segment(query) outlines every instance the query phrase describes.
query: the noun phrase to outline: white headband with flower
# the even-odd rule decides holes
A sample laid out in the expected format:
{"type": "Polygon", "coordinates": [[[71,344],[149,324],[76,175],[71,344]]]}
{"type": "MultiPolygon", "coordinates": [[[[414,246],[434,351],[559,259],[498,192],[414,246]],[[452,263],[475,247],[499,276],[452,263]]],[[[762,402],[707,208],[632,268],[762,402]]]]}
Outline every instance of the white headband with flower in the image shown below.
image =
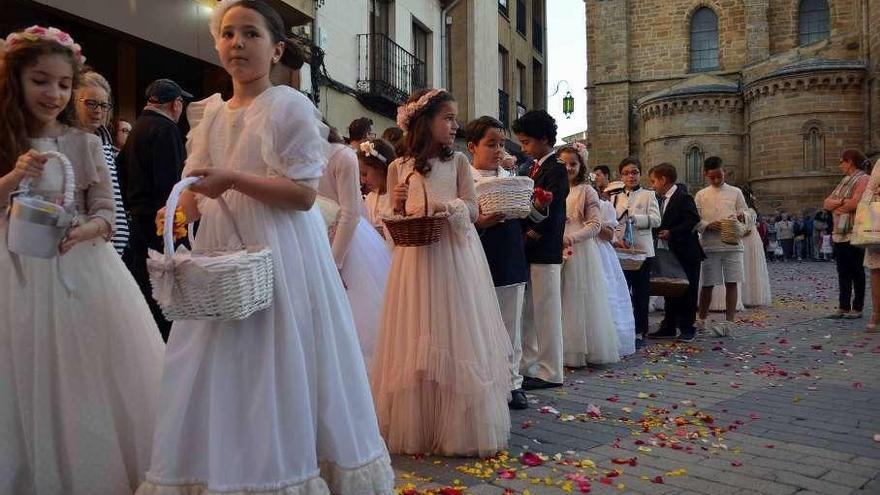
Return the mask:
{"type": "Polygon", "coordinates": [[[437,88],[429,91],[416,101],[399,106],[397,113],[397,124],[404,132],[408,131],[410,121],[416,113],[417,113],[430,102],[430,100],[439,94],[447,92],[445,88],[437,88]]]}
{"type": "Polygon", "coordinates": [[[383,163],[387,163],[387,158],[385,157],[376,150],[373,141],[364,141],[359,144],[360,151],[364,153],[364,155],[368,157],[372,156],[379,160],[383,163]]]}
{"type": "Polygon", "coordinates": [[[215,43],[218,41],[222,18],[229,9],[235,5],[240,3],[244,0],[219,0],[214,7],[209,25],[212,37],[214,38],[215,43]]]}
{"type": "Polygon", "coordinates": [[[0,43],[0,53],[24,42],[35,42],[39,40],[53,41],[61,45],[66,48],[70,49],[79,64],[84,64],[86,59],[82,54],[82,50],[80,45],[74,42],[73,38],[67,33],[56,28],[34,25],[22,31],[10,33],[5,40],[0,43]]]}

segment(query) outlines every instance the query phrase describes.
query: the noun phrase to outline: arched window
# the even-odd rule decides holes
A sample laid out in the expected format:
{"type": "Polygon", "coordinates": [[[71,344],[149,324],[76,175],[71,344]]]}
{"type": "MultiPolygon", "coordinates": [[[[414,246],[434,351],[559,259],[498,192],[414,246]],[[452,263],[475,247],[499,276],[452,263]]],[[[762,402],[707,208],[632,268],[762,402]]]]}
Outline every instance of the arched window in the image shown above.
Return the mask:
{"type": "Polygon", "coordinates": [[[693,146],[688,149],[686,156],[686,180],[688,185],[700,185],[702,182],[702,161],[703,151],[697,146],[693,146]]]}
{"type": "Polygon", "coordinates": [[[691,71],[695,72],[713,70],[719,67],[719,49],[718,18],[714,11],[707,7],[702,7],[695,12],[691,20],[690,35],[691,71]]]}
{"type": "Polygon", "coordinates": [[[802,0],[800,4],[799,13],[799,35],[800,45],[805,45],[830,37],[829,18],[829,9],[827,0],[802,0]]]}
{"type": "Polygon", "coordinates": [[[804,144],[804,169],[808,171],[818,171],[824,169],[824,133],[818,125],[812,125],[805,130],[803,138],[804,144]]]}

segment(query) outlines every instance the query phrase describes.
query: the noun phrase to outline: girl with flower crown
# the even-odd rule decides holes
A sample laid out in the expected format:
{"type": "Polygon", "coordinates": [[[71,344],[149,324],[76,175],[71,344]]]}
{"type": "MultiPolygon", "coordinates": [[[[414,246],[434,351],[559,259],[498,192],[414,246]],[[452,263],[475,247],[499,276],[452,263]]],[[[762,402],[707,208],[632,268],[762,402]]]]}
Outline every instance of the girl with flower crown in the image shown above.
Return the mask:
{"type": "Polygon", "coordinates": [[[580,151],[572,146],[565,146],[558,151],[557,156],[564,164],[569,178],[569,193],[566,199],[566,221],[563,240],[564,253],[569,253],[562,270],[562,293],[563,361],[568,367],[583,367],[589,364],[608,364],[618,362],[618,337],[606,295],[607,288],[599,244],[613,235],[613,230],[602,225],[598,193],[588,184],[586,163],[580,151]]]}
{"type": "Polygon", "coordinates": [[[426,193],[429,212],[448,215],[437,243],[415,247],[394,246],[378,341],[370,376],[381,431],[392,452],[405,454],[427,453],[454,456],[486,456],[506,447],[510,426],[508,406],[509,390],[508,357],[511,347],[498,304],[485,255],[473,224],[478,214],[473,180],[467,158],[451,149],[458,128],[456,103],[448,91],[437,89],[415,92],[398,111],[398,124],[405,132],[407,153],[390,164],[386,189],[392,193],[392,207],[384,216],[424,215],[426,193]]]}
{"type": "Polygon", "coordinates": [[[259,0],[225,0],[216,5],[210,27],[221,62],[233,81],[233,97],[223,102],[219,94],[197,103],[192,116],[198,116],[189,136],[190,151],[183,174],[203,177],[180,199],[189,220],[201,219],[194,249],[226,248],[234,231],[215,199],[222,195],[238,225],[245,244],[269,246],[274,259],[274,289],[272,306],[241,321],[176,321],[169,340],[160,398],[164,408],[157,417],[151,466],[138,495],[227,493],[273,495],[351,495],[392,494],[393,470],[378,428],[351,310],[327,241],[327,229],[314,199],[327,160],[326,131],[314,106],[304,95],[286,86],[272,86],[268,75],[285,50],[284,22],[271,7],[259,0]]]}
{"type": "Polygon", "coordinates": [[[32,193],[54,203],[64,196],[64,183],[74,184],[74,219],[53,260],[13,254],[7,249],[8,223],[5,214],[0,219],[0,398],[0,493],[132,494],[146,470],[162,363],[163,343],[142,294],[109,241],[115,224],[114,196],[99,137],[74,128],[75,113],[72,92],[77,89],[83,61],[80,48],[67,34],[56,29],[34,26],[8,36],[0,53],[0,202],[5,210],[10,193],[30,186],[32,193]],[[60,166],[69,160],[74,175],[67,181],[60,166]]]}
{"type": "MultiPolygon", "coordinates": [[[[327,167],[319,183],[318,193],[339,205],[338,219],[331,239],[332,253],[346,289],[356,324],[361,351],[368,369],[376,344],[382,300],[390,264],[390,253],[384,240],[362,214],[365,206],[360,192],[359,156],[363,154],[365,149],[371,151],[373,158],[388,160],[378,152],[372,142],[368,140],[360,143],[358,154],[342,142],[331,143],[327,167]]],[[[384,151],[393,159],[393,149],[384,151]]]]}

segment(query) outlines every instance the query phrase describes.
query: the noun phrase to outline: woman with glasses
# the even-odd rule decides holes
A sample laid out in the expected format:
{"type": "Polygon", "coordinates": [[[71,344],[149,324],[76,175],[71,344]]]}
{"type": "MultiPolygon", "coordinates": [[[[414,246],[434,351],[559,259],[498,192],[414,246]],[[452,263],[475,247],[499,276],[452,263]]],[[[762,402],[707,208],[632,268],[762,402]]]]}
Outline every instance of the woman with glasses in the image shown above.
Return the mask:
{"type": "Polygon", "coordinates": [[[112,109],[110,86],[106,79],[96,72],[89,71],[82,74],[80,86],[76,89],[75,96],[76,119],[79,127],[100,137],[102,142],[102,148],[107,166],[110,172],[116,211],[115,224],[115,232],[111,240],[116,251],[121,255],[128,243],[130,235],[128,223],[124,211],[115,162],[116,151],[111,134],[107,127],[112,109]]]}

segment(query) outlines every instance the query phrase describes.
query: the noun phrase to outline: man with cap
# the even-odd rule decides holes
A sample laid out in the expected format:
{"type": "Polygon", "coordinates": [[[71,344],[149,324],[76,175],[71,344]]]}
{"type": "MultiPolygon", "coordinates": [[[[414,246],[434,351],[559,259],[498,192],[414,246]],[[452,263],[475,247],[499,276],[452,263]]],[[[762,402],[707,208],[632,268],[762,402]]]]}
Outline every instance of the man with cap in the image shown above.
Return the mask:
{"type": "Polygon", "coordinates": [[[117,167],[125,208],[130,217],[131,235],[129,246],[122,258],[136,280],[148,303],[162,335],[163,339],[167,340],[171,324],[163,316],[153,297],[146,265],[148,248],[163,252],[161,237],[156,235],[155,218],[159,209],[163,207],[173,187],[179,180],[186,157],[186,153],[178,122],[184,110],[184,100],[193,98],[175,82],[169,79],[158,79],[150,84],[146,91],[147,103],[142,114],[135,122],[127,140],[117,158],[117,167]]]}

